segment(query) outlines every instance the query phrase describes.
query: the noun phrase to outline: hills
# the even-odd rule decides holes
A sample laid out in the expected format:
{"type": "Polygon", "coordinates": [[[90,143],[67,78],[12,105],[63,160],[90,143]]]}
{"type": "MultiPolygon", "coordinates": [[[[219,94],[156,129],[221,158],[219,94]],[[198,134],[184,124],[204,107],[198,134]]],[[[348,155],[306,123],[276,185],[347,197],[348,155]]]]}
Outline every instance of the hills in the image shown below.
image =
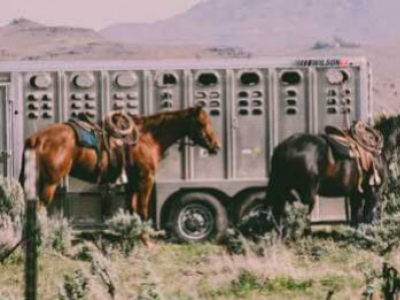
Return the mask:
{"type": "Polygon", "coordinates": [[[83,28],[74,28],[59,26],[48,26],[25,19],[18,19],[5,26],[0,28],[0,60],[92,60],[111,59],[115,60],[227,58],[238,57],[242,58],[285,55],[296,56],[305,56],[360,55],[367,56],[372,62],[374,73],[374,97],[376,110],[398,110],[400,90],[400,33],[397,29],[398,24],[397,15],[400,10],[400,2],[395,0],[312,0],[209,0],[200,2],[187,12],[169,19],[150,24],[128,23],[116,24],[99,31],[83,28]]]}

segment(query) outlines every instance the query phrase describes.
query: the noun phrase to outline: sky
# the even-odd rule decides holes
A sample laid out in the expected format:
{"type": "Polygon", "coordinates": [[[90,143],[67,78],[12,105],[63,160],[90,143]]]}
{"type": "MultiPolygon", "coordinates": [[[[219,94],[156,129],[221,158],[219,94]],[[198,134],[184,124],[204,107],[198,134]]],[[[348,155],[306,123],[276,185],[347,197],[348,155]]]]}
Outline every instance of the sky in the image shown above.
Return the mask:
{"type": "Polygon", "coordinates": [[[171,17],[176,15],[182,13],[196,4],[204,0],[3,0],[0,12],[0,24],[3,25],[7,24],[14,19],[23,17],[45,25],[62,25],[78,27],[85,27],[95,29],[101,29],[116,23],[127,22],[153,22],[171,17]]]}

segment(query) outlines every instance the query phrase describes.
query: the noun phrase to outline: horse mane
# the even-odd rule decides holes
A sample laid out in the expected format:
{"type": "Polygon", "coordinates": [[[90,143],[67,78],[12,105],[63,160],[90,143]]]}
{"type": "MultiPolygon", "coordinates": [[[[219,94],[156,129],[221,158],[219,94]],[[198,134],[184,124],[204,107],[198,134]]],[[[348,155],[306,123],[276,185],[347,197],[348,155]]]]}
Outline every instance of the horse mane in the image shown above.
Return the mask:
{"type": "Polygon", "coordinates": [[[393,115],[381,114],[375,119],[375,123],[374,127],[380,131],[384,137],[385,138],[389,137],[389,136],[394,130],[399,129],[400,129],[400,115],[393,115]]]}
{"type": "Polygon", "coordinates": [[[166,111],[158,113],[154,115],[141,117],[139,122],[141,127],[144,132],[148,132],[159,128],[165,124],[167,124],[171,121],[173,121],[180,117],[184,116],[191,109],[183,109],[185,110],[173,111],[166,111]]]}

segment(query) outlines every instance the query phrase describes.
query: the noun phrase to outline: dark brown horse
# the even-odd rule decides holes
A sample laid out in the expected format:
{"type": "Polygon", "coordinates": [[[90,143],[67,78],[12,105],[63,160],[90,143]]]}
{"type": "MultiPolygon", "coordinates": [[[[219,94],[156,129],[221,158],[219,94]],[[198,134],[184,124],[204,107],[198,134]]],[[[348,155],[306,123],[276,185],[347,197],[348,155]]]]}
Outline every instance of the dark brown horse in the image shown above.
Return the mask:
{"type": "MultiPolygon", "coordinates": [[[[76,133],[70,125],[64,124],[53,124],[28,137],[25,142],[25,149],[34,150],[37,159],[38,175],[37,187],[40,203],[46,206],[53,200],[57,186],[66,175],[68,175],[91,182],[110,183],[114,182],[121,174],[121,168],[125,168],[128,178],[128,182],[126,186],[131,202],[129,206],[145,220],[148,218],[148,205],[150,193],[154,182],[155,174],[158,164],[162,158],[164,153],[172,144],[185,137],[189,137],[195,144],[205,148],[212,152],[216,152],[219,148],[219,140],[213,129],[209,115],[200,107],[195,107],[178,111],[164,112],[153,116],[134,119],[138,124],[140,138],[135,145],[126,144],[122,147],[111,147],[116,152],[110,154],[104,149],[101,154],[100,164],[98,164],[98,155],[94,149],[80,146],[77,140],[76,133]],[[125,153],[125,161],[123,166],[116,161],[121,151],[125,153]]],[[[24,181],[22,167],[20,175],[20,183],[24,181]]]]}
{"type": "Polygon", "coordinates": [[[384,117],[373,127],[383,135],[383,147],[381,155],[376,158],[376,170],[382,180],[379,184],[371,185],[369,181],[370,177],[360,178],[360,173],[355,159],[334,157],[326,139],[322,135],[302,134],[295,134],[279,144],[274,151],[272,159],[270,179],[267,189],[267,196],[266,203],[267,207],[272,209],[272,213],[275,219],[279,223],[284,212],[285,204],[289,201],[300,200],[309,207],[309,213],[311,213],[318,195],[329,197],[339,197],[344,196],[349,197],[351,212],[351,222],[355,225],[361,222],[372,222],[376,205],[381,196],[382,187],[388,173],[388,165],[392,156],[400,144],[400,116],[391,117],[384,117]]]}

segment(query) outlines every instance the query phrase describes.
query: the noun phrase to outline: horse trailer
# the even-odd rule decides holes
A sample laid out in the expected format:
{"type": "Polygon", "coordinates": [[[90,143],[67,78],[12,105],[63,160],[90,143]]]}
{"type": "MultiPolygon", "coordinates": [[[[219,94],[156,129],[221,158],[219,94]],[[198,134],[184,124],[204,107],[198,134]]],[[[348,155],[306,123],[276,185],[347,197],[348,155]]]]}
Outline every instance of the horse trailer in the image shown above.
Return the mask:
{"type": "MultiPolygon", "coordinates": [[[[20,168],[24,140],[27,136],[49,124],[66,121],[84,111],[95,121],[100,121],[109,110],[119,109],[131,115],[148,115],[167,110],[174,110],[200,104],[209,112],[214,126],[221,139],[222,146],[218,155],[210,156],[202,148],[174,145],[167,153],[160,166],[153,195],[153,219],[158,227],[169,226],[186,240],[203,240],[258,207],[264,196],[270,167],[269,163],[274,148],[280,141],[297,132],[319,133],[328,124],[344,128],[356,119],[372,121],[372,76],[369,62],[363,57],[308,58],[293,58],[228,60],[160,61],[142,61],[28,62],[0,62],[0,113],[1,117],[0,146],[0,175],[17,178],[20,168]]],[[[61,212],[76,225],[99,224],[123,206],[123,189],[118,187],[112,197],[98,187],[70,177],[64,181],[50,210],[61,212]]],[[[347,220],[346,204],[343,198],[330,199],[320,197],[312,215],[313,222],[347,220]]]]}

